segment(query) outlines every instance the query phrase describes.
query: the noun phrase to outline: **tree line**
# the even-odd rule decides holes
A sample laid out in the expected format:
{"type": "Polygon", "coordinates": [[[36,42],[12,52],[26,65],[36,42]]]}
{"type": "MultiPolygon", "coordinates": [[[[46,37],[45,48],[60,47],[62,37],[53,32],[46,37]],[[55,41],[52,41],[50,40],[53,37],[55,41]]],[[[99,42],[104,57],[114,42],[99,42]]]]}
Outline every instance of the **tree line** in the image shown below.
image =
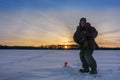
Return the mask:
{"type": "MultiPolygon", "coordinates": [[[[19,49],[32,50],[45,50],[43,49],[48,50],[50,49],[51,50],[79,50],[80,49],[79,45],[42,45],[37,47],[33,46],[10,46],[4,45],[0,45],[0,49],[19,49]]],[[[120,48],[118,47],[114,48],[104,47],[100,47],[95,50],[120,50],[120,48]]]]}

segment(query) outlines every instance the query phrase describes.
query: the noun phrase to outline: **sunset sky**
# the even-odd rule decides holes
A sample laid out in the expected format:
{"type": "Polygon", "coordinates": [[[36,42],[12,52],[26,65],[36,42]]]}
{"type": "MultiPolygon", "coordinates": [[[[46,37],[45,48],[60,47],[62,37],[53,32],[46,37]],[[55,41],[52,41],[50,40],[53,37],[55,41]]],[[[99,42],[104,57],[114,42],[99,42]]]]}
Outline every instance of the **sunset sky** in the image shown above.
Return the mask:
{"type": "Polygon", "coordinates": [[[100,47],[120,47],[120,0],[0,0],[0,45],[19,46],[37,46],[44,45],[63,44],[75,44],[73,41],[73,35],[79,23],[79,21],[81,17],[85,17],[90,24],[95,27],[99,33],[98,38],[97,36],[96,41],[100,47]]]}

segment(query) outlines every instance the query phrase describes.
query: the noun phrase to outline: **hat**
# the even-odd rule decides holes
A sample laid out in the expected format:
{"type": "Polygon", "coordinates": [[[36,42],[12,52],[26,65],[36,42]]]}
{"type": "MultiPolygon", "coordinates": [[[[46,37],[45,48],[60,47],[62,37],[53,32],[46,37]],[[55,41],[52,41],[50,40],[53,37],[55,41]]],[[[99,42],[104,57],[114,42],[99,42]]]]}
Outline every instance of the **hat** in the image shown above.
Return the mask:
{"type": "Polygon", "coordinates": [[[85,19],[84,17],[79,20],[82,21],[84,20],[86,23],[86,17],[85,19]]]}

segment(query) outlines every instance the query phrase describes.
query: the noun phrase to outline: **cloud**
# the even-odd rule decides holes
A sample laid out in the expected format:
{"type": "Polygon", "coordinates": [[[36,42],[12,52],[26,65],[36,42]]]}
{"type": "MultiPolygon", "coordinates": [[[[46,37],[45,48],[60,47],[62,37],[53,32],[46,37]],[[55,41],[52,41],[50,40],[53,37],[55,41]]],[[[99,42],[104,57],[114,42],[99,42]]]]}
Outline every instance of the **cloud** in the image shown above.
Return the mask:
{"type": "MultiPolygon", "coordinates": [[[[104,44],[109,44],[110,42],[112,46],[113,44],[111,43],[116,41],[115,40],[119,40],[119,30],[120,30],[119,26],[120,16],[119,18],[120,11],[118,10],[111,10],[113,9],[105,10],[96,10],[78,9],[73,9],[64,8],[66,9],[58,10],[43,10],[45,11],[37,10],[33,10],[35,11],[29,10],[25,10],[25,9],[21,11],[5,13],[0,13],[0,40],[5,41],[1,43],[10,43],[14,45],[18,44],[20,44],[18,45],[27,43],[28,46],[31,42],[31,45],[52,44],[59,44],[69,42],[67,43],[72,43],[73,41],[72,37],[74,32],[75,32],[77,26],[81,17],[86,17],[88,21],[89,22],[97,29],[100,34],[99,33],[98,39],[96,39],[99,44],[103,44],[101,42],[101,40],[104,41],[104,44]],[[106,42],[105,38],[111,39],[113,40],[109,40],[106,42]],[[112,36],[108,38],[111,34],[116,35],[118,36],[112,36]]],[[[118,41],[116,42],[119,43],[118,41]]]]}

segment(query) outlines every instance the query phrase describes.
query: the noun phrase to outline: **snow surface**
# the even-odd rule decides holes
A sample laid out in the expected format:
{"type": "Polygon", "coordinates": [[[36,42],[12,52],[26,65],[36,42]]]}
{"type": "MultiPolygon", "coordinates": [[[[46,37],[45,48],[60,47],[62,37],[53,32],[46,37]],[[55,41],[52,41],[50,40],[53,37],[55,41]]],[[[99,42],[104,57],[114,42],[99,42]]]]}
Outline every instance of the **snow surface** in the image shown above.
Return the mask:
{"type": "Polygon", "coordinates": [[[96,75],[91,75],[88,73],[81,73],[78,71],[81,67],[81,63],[79,59],[79,50],[0,50],[0,80],[120,80],[120,50],[97,50],[94,52],[94,56],[97,62],[98,66],[98,74],[96,75]],[[68,67],[63,67],[65,61],[69,62],[68,63],[68,67]]]}

